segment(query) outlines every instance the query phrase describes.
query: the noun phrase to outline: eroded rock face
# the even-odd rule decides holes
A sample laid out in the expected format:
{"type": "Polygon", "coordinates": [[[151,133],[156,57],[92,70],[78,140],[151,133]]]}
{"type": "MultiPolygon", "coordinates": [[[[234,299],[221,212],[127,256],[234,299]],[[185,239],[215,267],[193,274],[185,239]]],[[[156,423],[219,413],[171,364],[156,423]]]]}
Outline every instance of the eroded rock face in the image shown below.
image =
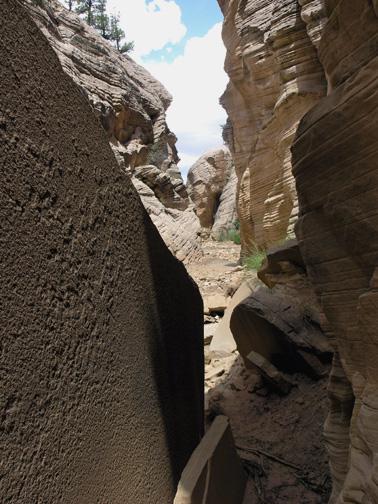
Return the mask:
{"type": "Polygon", "coordinates": [[[228,113],[229,119],[227,134],[233,137],[229,143],[234,160],[238,179],[238,214],[240,219],[242,246],[242,255],[246,255],[256,247],[268,247],[291,234],[297,215],[297,199],[294,181],[291,171],[292,166],[290,148],[300,119],[325,93],[325,81],[323,69],[319,63],[315,46],[319,38],[323,14],[321,1],[301,1],[302,9],[297,0],[218,0],[225,16],[223,36],[227,51],[225,68],[231,79],[221,101],[228,113]]]}
{"type": "Polygon", "coordinates": [[[1,63],[0,126],[1,189],[0,226],[2,266],[0,284],[1,325],[0,362],[0,403],[1,501],[16,503],[93,504],[97,502],[112,504],[168,503],[173,501],[180,474],[200,439],[203,427],[203,367],[202,304],[197,290],[182,266],[167,249],[143,207],[131,182],[118,166],[103,132],[82,92],[63,71],[57,57],[40,31],[19,2],[4,0],[0,3],[2,26],[0,54],[1,63]]]}
{"type": "Polygon", "coordinates": [[[230,151],[226,146],[222,148],[210,151],[200,157],[190,169],[188,173],[188,180],[187,185],[189,194],[195,204],[196,212],[202,228],[209,233],[212,230],[215,237],[219,237],[223,233],[227,232],[232,226],[236,219],[236,191],[237,181],[234,167],[230,151]]]}
{"type": "Polygon", "coordinates": [[[309,275],[317,290],[324,310],[335,334],[337,352],[330,381],[331,410],[326,425],[325,432],[329,449],[334,486],[331,502],[339,504],[350,503],[374,504],[378,501],[377,469],[378,451],[378,394],[377,293],[376,270],[378,262],[378,227],[376,215],[378,208],[378,173],[376,167],[378,144],[378,118],[376,112],[378,104],[378,11],[376,2],[365,0],[354,2],[346,0],[324,2],[330,19],[324,29],[319,46],[319,55],[329,82],[329,95],[307,114],[301,123],[293,149],[293,163],[299,198],[300,216],[296,231],[309,275]]]}
{"type": "Polygon", "coordinates": [[[63,69],[80,87],[88,99],[107,134],[110,143],[120,167],[132,177],[148,212],[172,252],[182,260],[189,262],[201,255],[200,242],[198,232],[200,228],[177,164],[176,136],[170,131],[166,123],[166,111],[172,99],[166,89],[143,68],[126,55],[122,55],[74,13],[67,10],[56,0],[50,0],[40,9],[29,2],[25,3],[33,18],[42,31],[57,54],[63,69]]]}

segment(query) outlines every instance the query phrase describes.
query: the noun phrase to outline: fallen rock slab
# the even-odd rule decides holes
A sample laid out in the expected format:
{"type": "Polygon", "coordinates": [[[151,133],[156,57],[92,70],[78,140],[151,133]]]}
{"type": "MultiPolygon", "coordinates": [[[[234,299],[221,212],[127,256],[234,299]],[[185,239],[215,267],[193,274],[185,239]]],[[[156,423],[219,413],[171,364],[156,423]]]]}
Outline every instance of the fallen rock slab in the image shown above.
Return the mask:
{"type": "Polygon", "coordinates": [[[284,372],[302,372],[314,378],[319,377],[319,368],[321,361],[330,362],[332,355],[329,343],[317,322],[312,320],[308,315],[305,308],[296,299],[291,297],[287,291],[277,289],[271,290],[264,287],[260,287],[234,309],[231,317],[230,326],[239,352],[244,359],[248,368],[249,363],[248,356],[253,350],[284,372]],[[312,355],[312,359],[303,359],[304,351],[312,355]]]}
{"type": "Polygon", "coordinates": [[[230,321],[232,313],[235,307],[252,293],[254,286],[254,281],[250,280],[243,283],[239,288],[231,299],[223,317],[219,323],[210,346],[210,351],[212,356],[223,356],[231,353],[237,349],[236,343],[230,328],[230,321]]]}
{"type": "Polygon", "coordinates": [[[204,343],[205,345],[209,345],[211,342],[213,338],[217,328],[218,324],[216,323],[212,323],[210,324],[205,324],[204,327],[204,343]]]}
{"type": "Polygon", "coordinates": [[[213,423],[192,455],[182,474],[175,499],[173,504],[242,504],[246,485],[246,475],[243,470],[241,462],[237,454],[228,418],[224,416],[217,416],[213,423]]]}
{"type": "Polygon", "coordinates": [[[225,310],[227,306],[227,300],[225,296],[221,294],[215,294],[204,298],[204,314],[209,315],[213,313],[223,313],[225,310]]]}

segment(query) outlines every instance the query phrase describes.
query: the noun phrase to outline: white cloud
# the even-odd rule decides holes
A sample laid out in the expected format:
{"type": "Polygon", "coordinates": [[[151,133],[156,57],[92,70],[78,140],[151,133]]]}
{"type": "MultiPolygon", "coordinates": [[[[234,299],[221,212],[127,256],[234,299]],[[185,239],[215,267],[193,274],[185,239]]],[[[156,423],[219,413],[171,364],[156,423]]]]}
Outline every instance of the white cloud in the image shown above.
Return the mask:
{"type": "Polygon", "coordinates": [[[135,42],[135,49],[133,53],[133,57],[138,60],[152,51],[163,49],[167,43],[176,44],[181,41],[186,34],[187,30],[181,19],[181,9],[177,3],[173,0],[108,0],[108,8],[110,12],[120,13],[121,24],[126,33],[126,38],[135,42]]]}
{"type": "Polygon", "coordinates": [[[204,37],[194,37],[188,40],[183,55],[178,56],[173,62],[152,61],[143,64],[154,76],[162,82],[173,96],[173,102],[167,113],[169,126],[178,138],[178,146],[179,154],[182,159],[181,168],[185,172],[195,159],[208,150],[222,145],[221,126],[226,120],[226,115],[219,103],[219,99],[225,88],[228,80],[223,68],[225,56],[225,49],[221,37],[221,22],[212,27],[204,37]]]}
{"type": "Polygon", "coordinates": [[[196,162],[199,156],[196,154],[188,154],[184,152],[180,152],[179,154],[180,160],[181,158],[180,165],[180,169],[183,177],[185,181],[186,181],[189,168],[196,162]]]}

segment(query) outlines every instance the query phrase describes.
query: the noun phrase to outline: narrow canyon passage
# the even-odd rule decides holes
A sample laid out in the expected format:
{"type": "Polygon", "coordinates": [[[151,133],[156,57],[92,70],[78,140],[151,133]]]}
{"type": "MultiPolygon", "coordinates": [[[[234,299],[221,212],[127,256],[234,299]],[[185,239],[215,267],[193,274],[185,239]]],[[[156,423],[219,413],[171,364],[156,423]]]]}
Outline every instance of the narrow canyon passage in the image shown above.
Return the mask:
{"type": "MultiPolygon", "coordinates": [[[[330,495],[331,480],[323,437],[323,425],[328,412],[328,405],[326,389],[330,367],[330,353],[325,352],[315,367],[316,356],[307,348],[312,365],[300,370],[283,366],[286,372],[278,372],[269,380],[245,362],[236,347],[222,348],[229,312],[233,310],[233,297],[237,299],[236,291],[248,289],[256,295],[266,286],[257,276],[255,271],[239,266],[240,246],[228,241],[221,242],[207,241],[204,245],[204,258],[189,265],[188,271],[198,284],[204,301],[205,397],[205,414],[208,429],[219,414],[229,417],[238,453],[249,476],[244,503],[269,502],[327,503],[330,495]]],[[[284,293],[286,304],[283,308],[276,304],[272,308],[285,317],[285,310],[295,300],[290,297],[290,290],[298,287],[294,284],[305,280],[280,272],[280,287],[270,294],[271,300],[277,304],[278,295],[284,293]]],[[[302,291],[301,302],[306,300],[308,314],[300,323],[309,325],[311,310],[317,310],[315,299],[302,291]]],[[[254,338],[268,338],[269,334],[263,326],[256,329],[251,325],[248,329],[248,337],[253,330],[254,338]]],[[[290,356],[289,365],[295,363],[295,350],[290,353],[285,347],[284,356],[290,356]]],[[[240,327],[233,333],[243,356],[243,345],[237,339],[240,327]]],[[[287,260],[291,255],[282,247],[281,255],[285,252],[287,260]]],[[[253,324],[247,315],[245,324],[253,324]]],[[[270,272],[270,281],[275,276],[270,272]]]]}
{"type": "Polygon", "coordinates": [[[2,27],[0,51],[0,241],[1,245],[0,320],[0,503],[25,504],[377,504],[378,407],[376,314],[378,249],[377,208],[378,5],[375,0],[223,0],[107,0],[0,0],[2,27]],[[221,24],[228,84],[221,98],[210,86],[218,77],[207,54],[221,46],[221,24]],[[190,124],[194,113],[199,131],[178,139],[169,122],[177,116],[176,97],[190,124]],[[186,81],[184,90],[169,89],[150,73],[154,69],[171,83],[186,81]],[[208,117],[213,97],[223,106],[220,116],[208,117]],[[187,79],[188,66],[197,59],[198,73],[187,79]],[[124,20],[145,19],[137,31],[124,20]],[[194,155],[178,147],[192,144],[194,155]]]}

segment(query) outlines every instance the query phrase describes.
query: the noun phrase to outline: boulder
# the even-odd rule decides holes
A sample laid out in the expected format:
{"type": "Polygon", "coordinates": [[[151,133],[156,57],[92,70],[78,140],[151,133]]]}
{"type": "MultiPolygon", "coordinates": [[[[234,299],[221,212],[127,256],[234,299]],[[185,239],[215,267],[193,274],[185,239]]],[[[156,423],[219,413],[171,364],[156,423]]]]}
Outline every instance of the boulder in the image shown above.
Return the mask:
{"type": "Polygon", "coordinates": [[[227,306],[228,302],[226,298],[223,294],[216,293],[205,297],[204,300],[204,314],[208,315],[214,313],[223,313],[225,310],[227,306]]]}
{"type": "MultiPolygon", "coordinates": [[[[1,34],[0,155],[1,163],[0,246],[1,250],[0,295],[2,336],[0,346],[0,441],[1,463],[0,493],[2,502],[17,503],[123,504],[168,503],[173,501],[180,475],[203,433],[203,366],[202,305],[199,292],[181,264],[169,252],[147,214],[129,178],[116,163],[107,138],[82,91],[63,70],[55,52],[21,3],[15,0],[4,0],[0,2],[1,34]]],[[[67,12],[63,18],[76,23],[80,42],[80,22],[67,12]]],[[[61,26],[51,25],[55,32],[64,29],[63,20],[61,26]]]]}
{"type": "Polygon", "coordinates": [[[211,343],[210,346],[210,353],[213,357],[226,355],[231,353],[236,350],[237,346],[230,328],[230,321],[233,310],[239,303],[249,296],[254,288],[254,285],[252,281],[248,281],[243,283],[239,288],[231,299],[225,312],[223,317],[219,323],[211,343]]]}
{"type": "Polygon", "coordinates": [[[202,228],[209,231],[215,226],[214,232],[217,237],[222,233],[233,227],[234,222],[236,219],[236,189],[237,181],[231,155],[227,146],[222,148],[210,151],[199,158],[189,171],[187,185],[189,194],[195,205],[196,213],[198,217],[202,228]]]}
{"type": "Polygon", "coordinates": [[[313,367],[310,360],[304,359],[300,352],[306,352],[317,356],[316,362],[320,359],[330,362],[332,354],[329,342],[317,323],[308,316],[304,307],[300,305],[300,300],[288,296],[287,292],[272,291],[261,286],[233,310],[230,323],[231,330],[237,345],[237,349],[244,359],[248,368],[249,362],[247,358],[251,351],[257,352],[279,369],[289,373],[301,372],[317,378],[320,364],[313,367]]]}

